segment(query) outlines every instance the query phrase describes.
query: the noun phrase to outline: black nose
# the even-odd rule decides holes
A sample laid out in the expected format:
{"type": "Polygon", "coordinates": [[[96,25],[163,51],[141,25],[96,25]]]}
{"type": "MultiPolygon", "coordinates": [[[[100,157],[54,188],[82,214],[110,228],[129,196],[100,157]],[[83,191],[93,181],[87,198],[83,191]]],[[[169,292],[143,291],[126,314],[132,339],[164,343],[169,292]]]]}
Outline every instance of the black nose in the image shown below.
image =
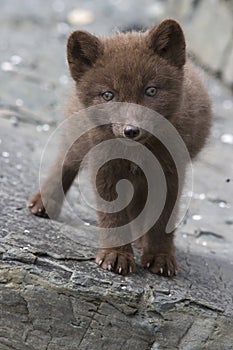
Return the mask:
{"type": "Polygon", "coordinates": [[[131,138],[132,139],[137,137],[140,133],[140,129],[138,127],[131,125],[127,125],[129,126],[126,126],[124,130],[124,134],[127,138],[131,138]]]}

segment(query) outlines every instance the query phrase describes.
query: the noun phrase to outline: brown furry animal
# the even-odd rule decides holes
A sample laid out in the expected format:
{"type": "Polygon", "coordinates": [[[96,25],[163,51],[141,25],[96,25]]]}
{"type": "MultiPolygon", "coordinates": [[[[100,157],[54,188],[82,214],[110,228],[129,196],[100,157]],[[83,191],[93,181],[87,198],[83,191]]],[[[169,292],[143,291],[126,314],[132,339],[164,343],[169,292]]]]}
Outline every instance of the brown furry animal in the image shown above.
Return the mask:
{"type": "MultiPolygon", "coordinates": [[[[183,139],[192,159],[201,150],[209,133],[211,114],[209,98],[197,74],[189,62],[186,63],[185,41],[182,29],[176,21],[168,19],[153,27],[146,32],[131,32],[118,34],[108,38],[99,38],[85,31],[75,31],[70,35],[67,45],[67,54],[70,71],[75,83],[69,102],[67,110],[67,116],[84,108],[113,101],[120,102],[128,102],[144,106],[158,112],[172,123],[183,139]]],[[[78,172],[80,163],[84,155],[96,144],[104,140],[123,137],[143,142],[155,155],[160,162],[166,177],[168,190],[164,210],[155,224],[139,241],[142,251],[141,264],[152,272],[166,276],[174,276],[177,272],[177,265],[174,252],[173,233],[165,235],[165,229],[177,197],[178,182],[176,169],[173,159],[167,150],[157,139],[147,135],[146,139],[142,140],[143,131],[135,125],[126,121],[125,124],[109,124],[103,127],[97,127],[88,138],[83,137],[74,144],[65,157],[62,170],[62,186],[66,194],[78,172]]],[[[133,170],[128,161],[119,159],[107,164],[101,168],[96,180],[97,187],[100,195],[106,200],[112,201],[116,196],[114,186],[121,178],[128,178],[134,186],[135,193],[134,200],[129,205],[126,211],[110,214],[99,213],[99,226],[104,227],[114,227],[119,226],[138,215],[146,201],[147,185],[143,172],[139,169],[133,170]]],[[[48,207],[54,212],[59,213],[62,202],[57,194],[58,170],[63,161],[63,156],[59,156],[42,188],[46,196],[43,204],[39,191],[29,200],[29,206],[32,213],[36,215],[45,216],[48,207]]],[[[102,268],[111,270],[122,275],[134,271],[134,257],[132,248],[130,243],[123,246],[113,248],[99,249],[95,260],[102,268]]]]}

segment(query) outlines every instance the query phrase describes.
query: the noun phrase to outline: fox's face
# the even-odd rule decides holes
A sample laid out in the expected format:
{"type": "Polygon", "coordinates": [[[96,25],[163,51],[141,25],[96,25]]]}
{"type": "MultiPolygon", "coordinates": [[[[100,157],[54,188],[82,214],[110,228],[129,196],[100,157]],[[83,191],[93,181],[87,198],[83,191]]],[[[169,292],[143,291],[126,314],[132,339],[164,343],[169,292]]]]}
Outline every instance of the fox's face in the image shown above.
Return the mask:
{"type": "MultiPolygon", "coordinates": [[[[102,103],[125,102],[142,105],[159,113],[166,118],[171,119],[179,109],[182,103],[183,75],[183,67],[185,63],[185,42],[183,33],[178,23],[172,20],[166,20],[144,33],[135,32],[123,34],[118,34],[110,38],[100,39],[89,33],[82,31],[74,31],[68,39],[67,50],[68,60],[71,74],[77,85],[79,98],[84,107],[88,107],[102,103]]],[[[112,131],[118,137],[125,137],[137,140],[143,136],[143,132],[137,125],[132,116],[126,116],[124,123],[112,123],[112,131]]]]}

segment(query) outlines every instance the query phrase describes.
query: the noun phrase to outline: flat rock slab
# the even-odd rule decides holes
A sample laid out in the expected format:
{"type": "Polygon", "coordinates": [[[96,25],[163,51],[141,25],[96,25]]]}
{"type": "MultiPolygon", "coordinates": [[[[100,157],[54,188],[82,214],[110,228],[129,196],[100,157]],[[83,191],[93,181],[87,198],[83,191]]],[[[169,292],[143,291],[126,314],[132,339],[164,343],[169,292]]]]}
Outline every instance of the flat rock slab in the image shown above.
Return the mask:
{"type": "MultiPolygon", "coordinates": [[[[0,287],[0,350],[72,350],[133,349],[137,350],[162,349],[206,350],[233,349],[233,237],[232,232],[233,224],[232,203],[233,193],[232,133],[233,127],[233,102],[231,94],[216,81],[202,73],[213,101],[214,121],[211,138],[206,148],[194,165],[194,195],[187,215],[176,236],[177,254],[180,270],[176,277],[169,279],[150,274],[139,265],[139,253],[136,249],[136,272],[126,277],[104,271],[94,264],[95,250],[92,245],[89,223],[95,223],[94,213],[80,202],[74,204],[86,224],[74,227],[66,223],[69,212],[66,206],[57,222],[31,216],[26,207],[26,200],[38,187],[40,158],[49,135],[54,129],[62,113],[54,113],[60,110],[69,85],[66,80],[67,69],[61,56],[65,46],[65,18],[58,10],[62,2],[53,2],[52,8],[38,0],[31,8],[26,1],[20,2],[21,11],[11,7],[9,1],[3,1],[5,18],[9,18],[8,29],[2,36],[9,45],[9,55],[19,53],[24,56],[24,63],[17,66],[17,71],[2,71],[0,83],[2,92],[0,103],[0,287]],[[47,40],[39,48],[34,39],[30,45],[30,28],[37,28],[37,42],[46,36],[47,40]],[[46,10],[50,17],[43,17],[46,10]],[[14,30],[20,26],[23,32],[14,30]]],[[[76,198],[78,188],[74,185],[69,198],[76,198]]],[[[97,21],[91,28],[101,32],[97,21]]],[[[67,12],[77,3],[70,1],[67,12]]],[[[119,13],[114,19],[113,23],[121,21],[119,13]]],[[[1,41],[0,50],[5,51],[1,41]]],[[[112,17],[108,18],[109,29],[112,17]]],[[[55,151],[51,150],[51,161],[55,151]]],[[[132,14],[132,21],[138,16],[132,14]]],[[[10,57],[3,56],[5,62],[10,57]]]]}

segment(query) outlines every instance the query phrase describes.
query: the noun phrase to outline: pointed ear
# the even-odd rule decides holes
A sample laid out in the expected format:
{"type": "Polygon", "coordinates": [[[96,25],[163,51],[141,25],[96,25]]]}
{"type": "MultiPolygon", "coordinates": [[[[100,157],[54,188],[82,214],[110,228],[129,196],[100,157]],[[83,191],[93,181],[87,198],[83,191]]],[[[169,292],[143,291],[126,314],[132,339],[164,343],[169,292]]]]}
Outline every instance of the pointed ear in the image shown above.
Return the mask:
{"type": "Polygon", "coordinates": [[[157,26],[152,27],[149,31],[148,36],[148,40],[150,48],[154,50],[157,54],[167,60],[173,65],[181,68],[185,63],[186,58],[185,47],[185,40],[183,32],[179,24],[174,20],[168,19],[163,21],[157,26]]]}
{"type": "Polygon", "coordinates": [[[103,51],[103,46],[101,41],[95,36],[87,32],[83,31],[75,31],[69,36],[67,43],[67,58],[69,65],[71,75],[75,81],[78,81],[85,72],[95,63],[96,59],[100,56],[103,51]]]}

